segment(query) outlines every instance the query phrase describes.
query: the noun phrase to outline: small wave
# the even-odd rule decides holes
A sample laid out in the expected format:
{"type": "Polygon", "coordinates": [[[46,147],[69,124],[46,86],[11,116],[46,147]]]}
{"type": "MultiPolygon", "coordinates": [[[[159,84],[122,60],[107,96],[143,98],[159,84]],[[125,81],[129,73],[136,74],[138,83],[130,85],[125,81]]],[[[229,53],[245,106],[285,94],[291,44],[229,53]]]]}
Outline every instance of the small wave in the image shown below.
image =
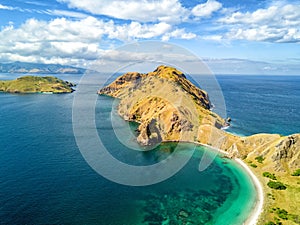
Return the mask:
{"type": "Polygon", "coordinates": [[[231,127],[229,126],[231,125],[226,125],[228,126],[224,126],[220,129],[222,130],[226,130],[231,127]]]}

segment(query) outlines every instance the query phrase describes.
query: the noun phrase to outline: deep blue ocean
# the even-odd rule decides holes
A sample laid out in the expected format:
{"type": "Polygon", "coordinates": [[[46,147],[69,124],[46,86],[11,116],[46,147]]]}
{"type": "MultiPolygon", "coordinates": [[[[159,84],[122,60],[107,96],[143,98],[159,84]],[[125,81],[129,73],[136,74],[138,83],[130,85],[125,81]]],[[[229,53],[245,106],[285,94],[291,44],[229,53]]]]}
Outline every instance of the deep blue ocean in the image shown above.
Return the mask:
{"type": "MultiPolygon", "coordinates": [[[[198,171],[199,162],[206,149],[189,144],[184,145],[185,149],[196,148],[196,153],[183,169],[174,176],[160,183],[143,187],[124,186],[107,180],[94,171],[83,158],[76,144],[72,126],[72,106],[75,93],[58,95],[29,94],[25,95],[0,93],[0,224],[99,224],[103,225],[182,224],[190,223],[199,224],[239,225],[244,221],[254,204],[256,196],[255,190],[247,174],[235,162],[217,156],[211,165],[203,172],[198,171]]],[[[227,113],[232,119],[232,127],[227,131],[244,135],[248,135],[261,132],[288,134],[300,132],[300,77],[276,76],[226,76],[217,76],[225,99],[227,113]]],[[[99,97],[96,110],[98,128],[105,127],[107,132],[98,131],[100,138],[110,146],[112,154],[122,160],[136,160],[136,164],[151,164],[164,157],[177,146],[173,142],[159,145],[152,153],[134,152],[126,151],[126,147],[119,142],[112,131],[108,118],[116,114],[111,113],[112,99],[107,97],[99,97]]],[[[62,79],[77,82],[81,79],[79,75],[62,75],[62,79]]],[[[0,79],[13,78],[17,75],[3,74],[0,79]]]]}
{"type": "Polygon", "coordinates": [[[227,116],[232,118],[231,128],[227,131],[243,135],[250,135],[258,133],[278,133],[282,135],[288,135],[300,132],[300,76],[269,76],[265,75],[263,76],[217,76],[220,85],[225,99],[226,104],[227,116]]]}

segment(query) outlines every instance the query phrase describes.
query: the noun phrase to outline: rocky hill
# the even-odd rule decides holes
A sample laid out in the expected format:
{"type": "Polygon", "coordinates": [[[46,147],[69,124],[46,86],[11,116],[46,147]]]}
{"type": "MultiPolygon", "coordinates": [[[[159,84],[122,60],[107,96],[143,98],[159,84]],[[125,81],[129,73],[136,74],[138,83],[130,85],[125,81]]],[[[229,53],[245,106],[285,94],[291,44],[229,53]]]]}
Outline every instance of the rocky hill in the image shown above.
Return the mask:
{"type": "Polygon", "coordinates": [[[101,89],[98,93],[121,99],[117,110],[125,120],[139,122],[137,141],[142,145],[156,145],[163,141],[185,141],[205,144],[228,152],[230,157],[235,157],[243,159],[257,176],[262,184],[265,192],[265,201],[264,210],[261,215],[258,225],[273,224],[276,219],[276,224],[300,224],[300,215],[298,206],[300,205],[300,176],[296,177],[294,171],[300,171],[300,133],[288,136],[282,136],[278,134],[258,134],[246,137],[241,137],[228,133],[221,129],[229,121],[210,111],[211,105],[208,94],[188,81],[183,73],[174,68],[160,65],[155,71],[146,74],[134,72],[127,73],[119,77],[109,85],[101,89]],[[282,192],[269,187],[271,179],[280,180],[287,190],[282,192]],[[279,212],[288,212],[284,220],[277,218],[279,212]]]}
{"type": "Polygon", "coordinates": [[[6,80],[0,81],[0,92],[17,93],[69,93],[75,91],[71,88],[75,85],[67,81],[64,81],[55,77],[51,76],[42,77],[36,76],[24,76],[19,78],[15,80],[6,80]]]}
{"type": "Polygon", "coordinates": [[[229,121],[210,111],[211,105],[208,94],[188,81],[183,73],[174,68],[160,65],[155,71],[146,74],[134,72],[127,73],[119,77],[109,85],[101,89],[98,93],[111,96],[120,99],[118,112],[125,120],[139,122],[137,141],[142,145],[156,145],[163,141],[185,141],[205,144],[228,152],[230,157],[235,157],[243,159],[257,176],[262,184],[265,192],[265,201],[264,210],[258,223],[259,225],[272,224],[283,224],[300,224],[300,215],[299,210],[300,200],[299,196],[300,190],[300,177],[295,176],[295,171],[300,171],[300,133],[288,136],[282,136],[278,134],[258,134],[246,137],[241,137],[228,133],[221,129],[229,121]],[[283,192],[269,187],[271,179],[281,182],[275,184],[284,185],[288,189],[283,192]],[[277,218],[279,212],[288,212],[284,220],[277,218]],[[267,178],[265,174],[269,174],[271,178],[267,178]]]}
{"type": "Polygon", "coordinates": [[[146,74],[138,73],[127,73],[117,79],[108,86],[100,90],[98,94],[104,94],[121,99],[118,109],[119,113],[125,120],[134,121],[140,123],[138,130],[139,134],[137,138],[138,142],[143,145],[151,145],[160,143],[162,141],[168,141],[172,140],[177,141],[195,141],[200,124],[208,124],[215,127],[221,128],[225,123],[224,119],[209,110],[211,104],[206,92],[198,88],[186,79],[185,75],[174,68],[164,66],[160,66],[154,71],[146,74]]]}
{"type": "Polygon", "coordinates": [[[275,134],[258,134],[247,137],[239,137],[226,132],[220,128],[227,123],[225,119],[210,111],[211,105],[208,95],[205,91],[200,89],[190,82],[183,73],[174,68],[165,66],[160,66],[155,70],[146,74],[134,72],[127,73],[119,77],[109,85],[101,89],[98,93],[108,95],[120,99],[118,112],[125,120],[138,122],[140,124],[138,128],[139,134],[137,138],[138,142],[143,145],[151,145],[159,143],[162,141],[194,141],[209,145],[223,150],[229,152],[231,156],[243,158],[250,157],[265,157],[269,161],[276,171],[289,171],[292,169],[300,167],[300,134],[285,137],[275,134]]]}

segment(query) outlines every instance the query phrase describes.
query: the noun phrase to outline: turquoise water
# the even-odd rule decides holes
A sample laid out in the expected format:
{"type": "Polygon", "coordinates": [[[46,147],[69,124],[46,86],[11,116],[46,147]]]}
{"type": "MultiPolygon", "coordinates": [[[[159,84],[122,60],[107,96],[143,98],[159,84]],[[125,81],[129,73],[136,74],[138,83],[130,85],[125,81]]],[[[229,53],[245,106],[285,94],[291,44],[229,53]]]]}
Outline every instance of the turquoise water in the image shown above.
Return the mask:
{"type": "MultiPolygon", "coordinates": [[[[199,172],[198,167],[203,154],[206,150],[202,147],[189,144],[182,145],[183,150],[196,149],[196,153],[184,168],[174,176],[163,182],[154,185],[143,187],[133,187],[117,184],[105,179],[92,170],[84,160],[76,144],[72,128],[72,106],[74,93],[62,95],[15,95],[1,93],[0,98],[0,166],[0,224],[101,224],[105,225],[162,224],[241,224],[247,217],[249,212],[253,206],[256,196],[255,190],[247,174],[233,161],[217,157],[206,170],[199,172]]],[[[145,153],[129,150],[121,143],[117,139],[111,131],[108,118],[112,102],[110,98],[99,98],[96,112],[100,138],[110,146],[110,151],[113,156],[125,162],[140,165],[149,165],[167,157],[176,147],[175,143],[163,144],[153,151],[145,153]],[[101,126],[108,128],[105,132],[101,132],[101,126]]],[[[235,119],[233,107],[236,103],[236,99],[226,99],[228,93],[224,93],[227,104],[236,127],[243,118],[235,119]]],[[[219,83],[227,87],[233,80],[227,83],[225,79],[219,83]]],[[[73,76],[67,80],[78,81],[79,77],[73,76]]],[[[280,118],[276,118],[278,123],[285,123],[280,118]]],[[[214,153],[209,151],[210,157],[214,157],[214,153]]],[[[268,131],[268,127],[260,127],[268,131]]]]}

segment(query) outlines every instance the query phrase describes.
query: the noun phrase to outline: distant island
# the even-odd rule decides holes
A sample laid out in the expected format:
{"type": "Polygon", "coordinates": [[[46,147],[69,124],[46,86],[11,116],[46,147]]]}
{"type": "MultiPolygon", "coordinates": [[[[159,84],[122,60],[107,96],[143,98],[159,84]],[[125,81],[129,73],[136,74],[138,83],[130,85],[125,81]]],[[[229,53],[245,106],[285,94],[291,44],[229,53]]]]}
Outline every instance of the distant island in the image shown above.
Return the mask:
{"type": "Polygon", "coordinates": [[[37,76],[24,76],[19,78],[15,80],[0,80],[0,92],[15,93],[70,93],[74,91],[72,87],[76,86],[68,81],[64,81],[53,76],[47,76],[43,77],[37,76]]]}
{"type": "Polygon", "coordinates": [[[300,215],[298,209],[300,198],[299,176],[295,176],[300,167],[300,133],[288,136],[282,136],[278,134],[258,134],[246,137],[242,137],[228,133],[220,128],[228,125],[229,119],[222,118],[211,110],[211,104],[208,93],[192,84],[181,71],[174,68],[162,65],[152,72],[147,73],[129,72],[119,77],[112,83],[98,91],[99,94],[121,99],[117,111],[126,121],[133,121],[139,123],[137,139],[138,143],[145,146],[150,145],[156,145],[162,142],[171,141],[183,141],[197,143],[221,150],[227,153],[227,157],[242,159],[260,180],[264,190],[264,209],[257,224],[278,224],[282,221],[287,221],[291,224],[300,224],[300,215]]]}
{"type": "Polygon", "coordinates": [[[0,63],[0,73],[10,73],[39,74],[83,74],[86,70],[84,69],[70,66],[66,66],[57,64],[45,64],[35,63],[17,62],[14,62],[10,63],[0,63]]]}

